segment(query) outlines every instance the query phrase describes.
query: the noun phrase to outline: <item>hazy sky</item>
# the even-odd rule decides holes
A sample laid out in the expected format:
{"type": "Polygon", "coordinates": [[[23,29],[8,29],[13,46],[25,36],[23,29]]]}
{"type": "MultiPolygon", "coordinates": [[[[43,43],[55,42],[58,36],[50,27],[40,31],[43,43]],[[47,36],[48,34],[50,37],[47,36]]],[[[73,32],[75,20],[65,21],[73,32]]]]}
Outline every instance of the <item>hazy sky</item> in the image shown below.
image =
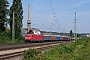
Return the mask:
{"type": "MultiPolygon", "coordinates": [[[[73,30],[74,33],[74,22],[73,24],[75,17],[74,11],[75,13],[76,11],[76,18],[77,24],[76,22],[77,28],[77,32],[79,33],[83,33],[90,32],[90,24],[89,26],[90,22],[90,6],[89,8],[90,4],[90,0],[22,0],[23,8],[24,12],[23,17],[24,15],[23,22],[23,27],[26,28],[27,28],[28,12],[28,4],[30,4],[30,11],[31,27],[33,28],[37,28],[41,30],[47,31],[62,32],[70,32],[68,31],[73,30]],[[50,28],[51,25],[51,30],[50,28]]],[[[12,3],[12,0],[8,0],[11,6],[12,3]]]]}

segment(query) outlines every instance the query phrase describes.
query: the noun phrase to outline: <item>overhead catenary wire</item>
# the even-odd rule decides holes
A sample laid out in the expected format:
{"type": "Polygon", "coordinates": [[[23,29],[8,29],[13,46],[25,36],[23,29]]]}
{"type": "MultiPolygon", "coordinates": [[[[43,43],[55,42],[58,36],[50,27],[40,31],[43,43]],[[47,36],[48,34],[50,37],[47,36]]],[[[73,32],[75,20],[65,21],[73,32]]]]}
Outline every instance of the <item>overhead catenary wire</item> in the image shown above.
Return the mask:
{"type": "MultiPolygon", "coordinates": [[[[35,17],[36,17],[43,20],[44,21],[37,20],[40,21],[35,23],[39,23],[42,22],[41,26],[42,24],[44,27],[48,27],[44,25],[47,25],[45,23],[46,21],[47,20],[38,15],[35,15],[31,13],[30,12],[31,16],[34,16],[31,18],[35,19],[35,17]]],[[[48,0],[52,11],[55,19],[56,25],[58,23],[58,19],[56,18],[56,14],[54,10],[53,3],[52,5],[52,0],[48,0]]],[[[36,10],[41,13],[41,12],[36,6],[30,5],[30,6],[35,8],[35,10],[36,10]]],[[[34,23],[31,25],[35,26],[37,24],[34,23]]],[[[26,2],[28,4],[25,0],[24,3],[26,2]]],[[[27,12],[26,10],[25,12],[27,12]]],[[[44,13],[44,15],[45,15],[45,14],[44,13]]],[[[46,14],[46,16],[47,16],[47,15],[46,14]]],[[[32,19],[32,21],[33,21],[33,20],[32,19]]]]}
{"type": "Polygon", "coordinates": [[[54,15],[55,18],[55,13],[51,0],[49,0],[49,3],[51,7],[52,11],[54,15]]]}
{"type": "MultiPolygon", "coordinates": [[[[34,15],[35,14],[30,13],[32,17],[33,16],[35,16],[32,18],[36,17],[42,19],[43,21],[47,21],[45,19],[39,16],[34,15]]],[[[35,8],[38,12],[41,12],[39,9],[32,5],[29,5],[35,8]]],[[[27,3],[28,4],[25,0],[24,3],[27,3]]],[[[23,11],[26,12],[28,11],[23,11]]],[[[44,15],[45,15],[45,14],[44,13],[44,15]]],[[[47,16],[47,15],[46,14],[46,16],[47,16]]]]}
{"type": "Polygon", "coordinates": [[[54,14],[55,22],[58,22],[58,18],[57,20],[56,15],[54,8],[51,0],[49,0],[49,3],[53,13],[54,14]]]}
{"type": "MultiPolygon", "coordinates": [[[[55,18],[55,13],[51,0],[49,0],[49,3],[51,8],[54,15],[55,18]]],[[[34,6],[33,5],[29,5],[35,8],[39,13],[40,11],[40,10],[34,6]]],[[[28,4],[25,0],[24,2],[28,4]]],[[[44,15],[45,15],[45,14],[44,13],[44,15]]],[[[46,16],[47,16],[47,15],[46,14],[46,16]]],[[[45,20],[45,19],[44,18],[44,20],[45,20]]],[[[57,19],[56,20],[57,22],[57,19]]]]}

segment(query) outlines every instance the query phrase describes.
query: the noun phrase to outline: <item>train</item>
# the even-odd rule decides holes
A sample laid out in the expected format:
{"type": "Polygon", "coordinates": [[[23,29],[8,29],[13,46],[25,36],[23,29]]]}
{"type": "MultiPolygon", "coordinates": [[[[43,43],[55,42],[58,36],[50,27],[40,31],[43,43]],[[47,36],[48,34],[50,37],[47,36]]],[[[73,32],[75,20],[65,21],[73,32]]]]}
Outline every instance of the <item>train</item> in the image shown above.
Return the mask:
{"type": "Polygon", "coordinates": [[[54,40],[58,41],[60,40],[63,41],[69,41],[70,39],[70,37],[66,36],[54,35],[42,35],[30,34],[26,34],[25,37],[25,42],[30,41],[56,41],[54,40]]]}
{"type": "Polygon", "coordinates": [[[64,41],[68,41],[72,39],[68,36],[64,36],[56,35],[42,35],[40,31],[41,30],[35,29],[31,29],[30,33],[25,34],[24,38],[25,40],[25,42],[32,41],[61,41],[59,40],[64,41]]]}

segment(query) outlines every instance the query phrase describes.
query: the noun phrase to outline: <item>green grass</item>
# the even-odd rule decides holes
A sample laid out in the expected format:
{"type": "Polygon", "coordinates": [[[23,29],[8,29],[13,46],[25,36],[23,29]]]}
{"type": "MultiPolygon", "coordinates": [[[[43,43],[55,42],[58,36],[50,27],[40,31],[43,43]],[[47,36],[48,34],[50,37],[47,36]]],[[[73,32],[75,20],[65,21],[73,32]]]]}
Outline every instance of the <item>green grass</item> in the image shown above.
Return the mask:
{"type": "Polygon", "coordinates": [[[11,44],[20,43],[24,43],[24,40],[22,40],[16,39],[12,41],[11,39],[3,39],[5,40],[0,40],[0,44],[11,44]]]}
{"type": "MultiPolygon", "coordinates": [[[[37,51],[36,52],[32,52],[32,50],[25,51],[23,60],[90,60],[90,38],[85,37],[81,39],[76,41],[77,42],[71,43],[72,44],[64,45],[64,44],[60,44],[60,45],[56,46],[53,48],[54,49],[48,50],[42,53],[40,52],[36,54],[37,51]],[[30,55],[31,55],[31,53],[33,53],[33,56],[31,57],[30,55]],[[24,57],[27,56],[27,58],[24,57]],[[31,52],[30,52],[31,51],[31,52]],[[27,52],[27,53],[26,52],[27,52]],[[26,54],[25,54],[26,53],[26,54]]],[[[33,51],[35,51],[34,49],[33,51]]]]}

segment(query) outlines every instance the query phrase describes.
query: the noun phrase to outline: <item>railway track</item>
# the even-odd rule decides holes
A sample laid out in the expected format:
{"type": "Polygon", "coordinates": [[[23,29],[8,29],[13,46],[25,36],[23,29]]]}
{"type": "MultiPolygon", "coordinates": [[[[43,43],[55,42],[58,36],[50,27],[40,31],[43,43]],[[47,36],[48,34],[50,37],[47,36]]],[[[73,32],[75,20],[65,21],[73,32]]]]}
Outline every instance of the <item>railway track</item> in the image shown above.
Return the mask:
{"type": "Polygon", "coordinates": [[[49,45],[47,44],[51,44],[60,43],[64,41],[52,41],[54,42],[49,42],[37,43],[28,43],[16,44],[1,44],[0,47],[0,51],[7,50],[11,50],[16,49],[29,47],[38,46],[46,44],[49,45]]]}
{"type": "MultiPolygon", "coordinates": [[[[10,60],[10,58],[16,57],[17,56],[18,57],[18,56],[22,56],[24,51],[24,50],[28,50],[28,49],[36,49],[36,50],[44,51],[45,49],[49,49],[52,48],[52,46],[57,45],[61,43],[61,41],[56,41],[57,42],[33,43],[33,44],[20,44],[21,45],[17,44],[17,45],[12,44],[12,45],[8,45],[3,48],[1,48],[1,46],[0,46],[0,60],[10,60]],[[4,49],[4,48],[6,48],[4,49]],[[16,48],[17,47],[17,48],[16,48]],[[4,51],[3,51],[4,50],[4,51]]],[[[66,44],[70,42],[63,42],[66,43],[66,44]]],[[[20,59],[16,59],[16,60],[20,60],[20,59]]],[[[15,60],[14,58],[13,60],[15,60]]],[[[11,59],[12,60],[12,59],[11,59]]]]}

